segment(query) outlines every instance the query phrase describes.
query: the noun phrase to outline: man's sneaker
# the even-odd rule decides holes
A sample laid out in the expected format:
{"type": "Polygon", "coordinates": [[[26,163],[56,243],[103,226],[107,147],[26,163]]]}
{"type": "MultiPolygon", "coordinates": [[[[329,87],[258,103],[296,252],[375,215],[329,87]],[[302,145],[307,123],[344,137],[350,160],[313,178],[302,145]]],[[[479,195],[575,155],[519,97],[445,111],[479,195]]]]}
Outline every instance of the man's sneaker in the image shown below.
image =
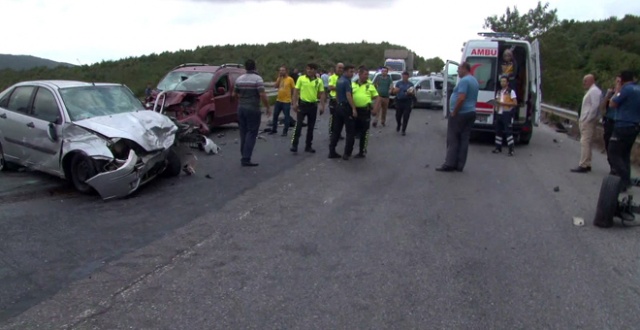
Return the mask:
{"type": "Polygon", "coordinates": [[[348,161],[350,157],[350,156],[346,154],[342,156],[342,159],[346,161],[348,161]]]}
{"type": "Polygon", "coordinates": [[[514,151],[512,150],[510,150],[508,154],[508,156],[512,157],[513,155],[514,157],[514,151]]]}
{"type": "Polygon", "coordinates": [[[296,153],[297,153],[298,150],[297,147],[291,147],[290,150],[291,152],[296,153]]]}
{"type": "Polygon", "coordinates": [[[366,157],[364,153],[359,153],[355,156],[353,157],[356,158],[361,159],[366,157]]]}
{"type": "Polygon", "coordinates": [[[378,123],[376,122],[378,121],[374,121],[372,124],[373,127],[376,128],[378,123]]]}
{"type": "Polygon", "coordinates": [[[277,134],[277,131],[270,131],[268,134],[268,135],[272,135],[277,134]]]}
{"type": "Polygon", "coordinates": [[[591,171],[591,167],[584,167],[578,166],[577,168],[571,169],[571,172],[576,173],[586,173],[591,171]]]}
{"type": "Polygon", "coordinates": [[[305,150],[305,152],[311,153],[315,153],[316,151],[316,150],[310,147],[306,147],[305,150]]]}
{"type": "Polygon", "coordinates": [[[499,148],[497,148],[493,150],[492,153],[497,154],[497,153],[501,153],[503,151],[499,148]]]}

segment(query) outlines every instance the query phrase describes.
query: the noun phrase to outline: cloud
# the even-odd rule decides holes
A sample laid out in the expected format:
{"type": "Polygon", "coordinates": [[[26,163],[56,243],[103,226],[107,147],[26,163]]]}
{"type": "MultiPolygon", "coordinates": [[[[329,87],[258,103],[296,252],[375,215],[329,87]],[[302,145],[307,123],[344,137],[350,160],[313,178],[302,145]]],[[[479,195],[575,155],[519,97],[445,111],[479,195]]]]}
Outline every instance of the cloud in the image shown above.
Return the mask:
{"type": "MultiPolygon", "coordinates": [[[[399,0],[235,0],[234,3],[249,2],[283,2],[295,5],[318,4],[326,5],[338,3],[347,5],[352,7],[363,8],[372,8],[391,7],[399,0]]],[[[229,4],[230,0],[185,0],[192,2],[201,2],[225,4],[229,4]]]]}

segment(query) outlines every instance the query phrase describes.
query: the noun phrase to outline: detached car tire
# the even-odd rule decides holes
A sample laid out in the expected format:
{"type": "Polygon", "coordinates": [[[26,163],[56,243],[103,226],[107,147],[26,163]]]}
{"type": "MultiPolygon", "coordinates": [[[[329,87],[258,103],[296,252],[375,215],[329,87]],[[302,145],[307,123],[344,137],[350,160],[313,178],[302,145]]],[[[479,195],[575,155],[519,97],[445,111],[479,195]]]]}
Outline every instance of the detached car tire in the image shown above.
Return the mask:
{"type": "Polygon", "coordinates": [[[164,177],[174,177],[179,176],[182,169],[182,166],[180,158],[176,151],[172,149],[170,149],[166,160],[167,164],[164,170],[161,174],[164,177]]]}
{"type": "Polygon", "coordinates": [[[620,190],[621,180],[619,176],[609,175],[603,179],[598,200],[595,217],[593,222],[594,226],[606,228],[613,226],[613,220],[618,208],[618,197],[620,190]]]}
{"type": "Polygon", "coordinates": [[[87,156],[81,153],[74,155],[71,164],[70,172],[71,174],[71,181],[77,191],[85,194],[89,194],[93,192],[93,188],[85,182],[97,174],[97,170],[95,164],[93,160],[87,156]]]}
{"type": "Polygon", "coordinates": [[[7,169],[7,165],[6,160],[4,156],[2,145],[0,143],[0,172],[2,171],[6,171],[7,169]]]}

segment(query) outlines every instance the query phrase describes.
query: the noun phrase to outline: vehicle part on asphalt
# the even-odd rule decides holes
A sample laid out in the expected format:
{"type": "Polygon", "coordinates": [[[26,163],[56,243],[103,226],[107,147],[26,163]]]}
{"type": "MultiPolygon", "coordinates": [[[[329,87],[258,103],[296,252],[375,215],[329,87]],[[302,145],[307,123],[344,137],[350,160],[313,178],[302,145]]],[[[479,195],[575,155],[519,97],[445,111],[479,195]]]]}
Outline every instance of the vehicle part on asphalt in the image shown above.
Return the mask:
{"type": "Polygon", "coordinates": [[[584,226],[584,219],[579,217],[573,217],[573,224],[576,226],[584,226]]]}
{"type": "Polygon", "coordinates": [[[607,228],[613,226],[613,218],[618,216],[621,220],[623,225],[630,225],[626,223],[635,221],[635,214],[640,213],[640,204],[634,203],[632,195],[627,195],[619,200],[621,185],[621,180],[619,176],[609,175],[604,178],[602,183],[595,216],[593,223],[595,226],[607,228]]]}
{"type": "Polygon", "coordinates": [[[621,180],[618,176],[609,175],[603,179],[598,200],[595,217],[593,223],[595,226],[602,227],[611,227],[613,224],[613,219],[618,208],[618,195],[620,191],[621,180]]]}
{"type": "Polygon", "coordinates": [[[554,189],[554,192],[559,192],[560,190],[559,186],[555,186],[557,187],[554,187],[553,191],[554,189]]]}

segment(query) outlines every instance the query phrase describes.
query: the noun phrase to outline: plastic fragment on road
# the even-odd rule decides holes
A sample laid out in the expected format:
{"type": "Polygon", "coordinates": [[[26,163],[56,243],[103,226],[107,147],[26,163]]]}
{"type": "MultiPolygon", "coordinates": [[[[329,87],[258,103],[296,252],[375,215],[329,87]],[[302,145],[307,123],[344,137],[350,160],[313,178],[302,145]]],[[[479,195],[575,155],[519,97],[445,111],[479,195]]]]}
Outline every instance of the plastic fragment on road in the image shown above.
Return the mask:
{"type": "Polygon", "coordinates": [[[258,135],[258,139],[262,140],[267,141],[267,140],[264,136],[260,135],[258,135]]]}
{"type": "Polygon", "coordinates": [[[557,186],[556,187],[555,186],[553,190],[555,191],[553,192],[559,192],[560,190],[561,189],[557,186]]]}
{"type": "Polygon", "coordinates": [[[580,217],[573,217],[573,224],[576,226],[584,226],[584,219],[580,217]]]}
{"type": "Polygon", "coordinates": [[[206,137],[203,136],[204,140],[205,141],[201,147],[204,152],[208,154],[218,154],[221,149],[221,148],[210,139],[206,137]]]}

